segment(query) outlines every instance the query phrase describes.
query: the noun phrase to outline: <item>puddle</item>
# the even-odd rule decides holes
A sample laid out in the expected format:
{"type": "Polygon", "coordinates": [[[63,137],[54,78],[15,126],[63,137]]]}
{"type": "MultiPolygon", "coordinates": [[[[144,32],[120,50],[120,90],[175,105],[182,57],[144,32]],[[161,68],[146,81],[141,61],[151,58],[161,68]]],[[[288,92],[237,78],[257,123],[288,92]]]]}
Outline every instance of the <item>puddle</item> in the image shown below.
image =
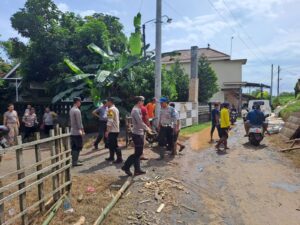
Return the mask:
{"type": "Polygon", "coordinates": [[[300,184],[292,184],[280,182],[281,183],[271,183],[271,187],[276,188],[278,188],[289,192],[292,193],[297,191],[300,190],[300,184]]]}

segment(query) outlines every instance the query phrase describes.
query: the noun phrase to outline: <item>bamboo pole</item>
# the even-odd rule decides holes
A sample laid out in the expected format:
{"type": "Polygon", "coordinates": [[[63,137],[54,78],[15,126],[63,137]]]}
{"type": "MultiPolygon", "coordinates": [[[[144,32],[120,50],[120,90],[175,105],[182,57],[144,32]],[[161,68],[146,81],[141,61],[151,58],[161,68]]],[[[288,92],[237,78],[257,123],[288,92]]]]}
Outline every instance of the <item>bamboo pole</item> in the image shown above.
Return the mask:
{"type": "Polygon", "coordinates": [[[94,225],[100,225],[104,220],[106,218],[110,211],[114,206],[127,189],[131,184],[133,180],[133,178],[131,177],[129,177],[118,192],[117,193],[112,200],[106,207],[102,212],[100,216],[98,218],[94,223],[94,225]]]}
{"type": "Polygon", "coordinates": [[[49,215],[46,219],[42,224],[43,225],[49,225],[52,220],[58,211],[58,210],[63,203],[65,198],[67,195],[67,193],[66,193],[62,196],[64,197],[62,197],[56,202],[49,215]]]}

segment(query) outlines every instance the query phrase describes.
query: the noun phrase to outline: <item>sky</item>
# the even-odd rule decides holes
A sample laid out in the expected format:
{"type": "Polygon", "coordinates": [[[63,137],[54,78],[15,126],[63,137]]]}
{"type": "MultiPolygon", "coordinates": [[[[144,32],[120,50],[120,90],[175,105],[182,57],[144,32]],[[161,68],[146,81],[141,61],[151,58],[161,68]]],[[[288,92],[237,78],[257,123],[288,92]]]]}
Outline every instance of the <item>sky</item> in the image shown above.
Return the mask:
{"type": "MultiPolygon", "coordinates": [[[[247,64],[243,66],[243,81],[271,84],[271,64],[274,64],[274,94],[277,84],[277,66],[280,65],[280,92],[287,91],[291,92],[300,76],[300,28],[299,24],[300,16],[300,0],[180,0],[163,0],[163,14],[173,19],[171,24],[163,24],[162,39],[162,51],[170,51],[182,49],[188,49],[192,46],[207,47],[208,42],[212,48],[230,55],[231,38],[232,40],[232,59],[247,59],[247,64]]],[[[119,17],[124,26],[124,31],[127,36],[133,31],[132,18],[141,11],[143,23],[155,17],[156,0],[54,0],[61,11],[72,11],[84,16],[98,12],[110,14],[119,17]]],[[[20,36],[11,26],[10,21],[11,15],[24,6],[25,0],[0,0],[0,40],[6,40],[11,37],[20,36]]],[[[151,48],[155,49],[155,23],[147,23],[146,28],[146,41],[151,44],[151,48]]]]}

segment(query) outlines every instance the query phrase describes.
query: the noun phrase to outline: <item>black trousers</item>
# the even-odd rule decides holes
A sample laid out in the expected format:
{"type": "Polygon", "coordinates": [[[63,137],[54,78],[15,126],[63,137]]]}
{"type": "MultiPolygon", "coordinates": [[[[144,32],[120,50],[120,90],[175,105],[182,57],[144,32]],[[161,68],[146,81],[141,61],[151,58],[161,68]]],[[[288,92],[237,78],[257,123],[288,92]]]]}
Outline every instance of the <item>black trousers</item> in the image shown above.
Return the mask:
{"type": "Polygon", "coordinates": [[[73,165],[77,163],[79,158],[80,151],[82,150],[83,146],[83,137],[80,135],[71,135],[71,147],[72,163],[73,165]]]}
{"type": "Polygon", "coordinates": [[[216,128],[218,133],[219,138],[221,138],[221,132],[220,128],[221,130],[220,126],[221,125],[219,125],[212,123],[211,132],[211,134],[212,136],[216,128]]]}
{"type": "Polygon", "coordinates": [[[114,156],[116,153],[117,159],[122,159],[122,155],[121,150],[118,146],[118,137],[119,133],[114,133],[110,132],[108,136],[108,146],[110,154],[110,159],[114,159],[114,156]]]}
{"type": "Polygon", "coordinates": [[[140,157],[143,153],[144,141],[144,135],[140,135],[132,134],[132,138],[134,145],[134,154],[130,155],[127,159],[124,165],[125,170],[131,169],[130,168],[133,164],[134,166],[135,171],[139,171],[141,170],[140,165],[140,157]]]}
{"type": "Polygon", "coordinates": [[[44,125],[44,130],[45,134],[49,136],[50,132],[50,130],[54,128],[54,126],[52,125],[44,125]]]}
{"type": "Polygon", "coordinates": [[[168,126],[169,127],[161,127],[159,133],[158,139],[159,145],[160,147],[164,147],[166,144],[168,148],[170,150],[172,150],[174,146],[174,130],[173,128],[168,126]]]}
{"type": "Polygon", "coordinates": [[[31,136],[33,136],[33,135],[36,131],[36,127],[32,126],[34,127],[26,127],[25,125],[24,130],[24,135],[23,140],[27,139],[31,136]]]}
{"type": "Polygon", "coordinates": [[[105,146],[107,146],[107,141],[105,137],[105,134],[107,125],[107,121],[99,121],[99,126],[98,135],[94,143],[95,146],[99,146],[98,145],[101,141],[103,137],[104,139],[105,146]]]}

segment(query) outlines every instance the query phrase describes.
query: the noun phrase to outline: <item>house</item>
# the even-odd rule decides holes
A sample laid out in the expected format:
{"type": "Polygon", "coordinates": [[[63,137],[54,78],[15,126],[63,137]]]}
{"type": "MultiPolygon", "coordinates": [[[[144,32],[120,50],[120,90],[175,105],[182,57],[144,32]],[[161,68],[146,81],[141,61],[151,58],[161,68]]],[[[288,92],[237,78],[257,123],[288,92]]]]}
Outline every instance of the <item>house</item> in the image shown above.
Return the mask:
{"type": "MultiPolygon", "coordinates": [[[[206,57],[210,63],[212,68],[216,73],[218,80],[218,84],[220,91],[215,94],[210,100],[210,102],[222,102],[226,101],[240,108],[241,104],[240,98],[242,91],[242,66],[246,64],[247,59],[233,59],[228,55],[217,50],[213,49],[209,46],[206,48],[198,48],[198,58],[202,55],[206,56],[206,57]]],[[[191,52],[190,48],[185,50],[176,50],[174,56],[162,56],[162,64],[166,66],[167,70],[176,60],[178,60],[185,72],[190,76],[191,70],[191,52]]]]}

